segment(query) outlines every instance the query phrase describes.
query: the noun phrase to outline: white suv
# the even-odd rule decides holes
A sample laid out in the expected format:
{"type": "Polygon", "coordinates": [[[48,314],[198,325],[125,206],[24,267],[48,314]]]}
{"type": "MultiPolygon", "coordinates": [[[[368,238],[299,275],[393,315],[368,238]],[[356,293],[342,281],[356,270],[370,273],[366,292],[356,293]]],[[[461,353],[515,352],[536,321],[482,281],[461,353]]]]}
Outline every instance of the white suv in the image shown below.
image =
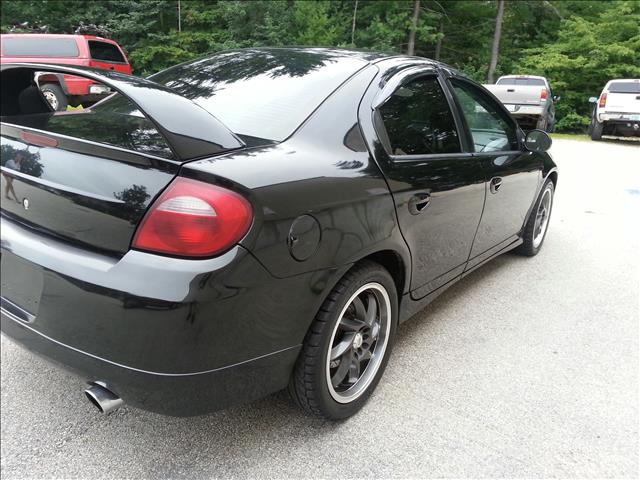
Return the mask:
{"type": "Polygon", "coordinates": [[[596,104],[593,113],[589,129],[592,140],[600,140],[603,135],[628,136],[640,136],[640,79],[615,79],[608,82],[605,86],[599,98],[591,97],[588,102],[596,104]]]}

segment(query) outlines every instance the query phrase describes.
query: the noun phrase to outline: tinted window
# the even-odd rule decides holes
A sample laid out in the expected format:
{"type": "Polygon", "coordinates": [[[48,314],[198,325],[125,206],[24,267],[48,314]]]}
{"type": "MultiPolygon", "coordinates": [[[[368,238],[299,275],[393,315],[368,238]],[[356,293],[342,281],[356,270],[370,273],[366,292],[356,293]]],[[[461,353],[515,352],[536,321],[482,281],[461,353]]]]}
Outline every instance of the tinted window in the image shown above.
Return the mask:
{"type": "Polygon", "coordinates": [[[424,77],[413,81],[397,89],[379,110],[387,132],[392,154],[397,155],[436,154],[460,152],[460,145],[453,117],[445,96],[436,78],[432,77],[424,77]]]}
{"type": "Polygon", "coordinates": [[[8,38],[2,38],[2,50],[4,55],[13,56],[32,56],[55,57],[77,57],[79,53],[75,39],[71,38],[62,38],[48,37],[38,38],[28,37],[18,38],[14,37],[8,38]]]}
{"type": "Polygon", "coordinates": [[[351,76],[367,64],[361,59],[325,49],[299,50],[295,49],[257,49],[229,52],[175,66],[150,77],[153,81],[163,84],[200,105],[216,117],[236,134],[279,141],[286,139],[319,105],[322,101],[351,76]]]}
{"type": "Polygon", "coordinates": [[[518,145],[515,127],[505,112],[486,94],[478,88],[464,82],[452,81],[455,96],[462,110],[467,124],[471,132],[476,152],[484,152],[517,150],[518,145]]]}
{"type": "Polygon", "coordinates": [[[114,108],[110,108],[107,101],[103,106],[99,105],[94,109],[77,110],[68,112],[37,113],[2,116],[2,121],[12,124],[21,125],[68,136],[123,148],[129,150],[165,158],[173,158],[173,154],[164,138],[150,121],[126,98],[114,93],[114,108]]]}
{"type": "Polygon", "coordinates": [[[611,93],[636,93],[636,94],[640,93],[640,82],[633,82],[635,83],[627,82],[612,82],[607,90],[611,93]]]}
{"type": "Polygon", "coordinates": [[[508,78],[503,78],[498,80],[495,84],[502,85],[514,85],[535,86],[545,86],[545,83],[543,79],[531,78],[521,78],[512,77],[508,78]]]}
{"type": "Polygon", "coordinates": [[[125,60],[119,49],[114,44],[98,41],[89,41],[89,48],[91,57],[95,60],[114,63],[125,63],[125,60]]]}

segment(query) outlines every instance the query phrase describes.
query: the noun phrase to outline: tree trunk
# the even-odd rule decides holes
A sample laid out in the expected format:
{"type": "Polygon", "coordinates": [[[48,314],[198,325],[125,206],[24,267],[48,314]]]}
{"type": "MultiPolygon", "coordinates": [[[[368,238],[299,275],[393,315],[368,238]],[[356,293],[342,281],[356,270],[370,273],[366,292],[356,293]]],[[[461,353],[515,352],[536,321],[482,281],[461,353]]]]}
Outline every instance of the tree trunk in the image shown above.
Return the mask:
{"type": "Polygon", "coordinates": [[[495,72],[497,65],[498,56],[499,52],[499,46],[501,38],[502,25],[503,21],[504,13],[504,0],[498,0],[498,11],[496,17],[495,25],[495,29],[492,46],[491,56],[488,74],[487,79],[488,83],[494,83],[494,78],[495,72]]]}
{"type": "Polygon", "coordinates": [[[439,30],[439,34],[440,34],[437,41],[436,46],[434,58],[437,62],[440,60],[442,44],[443,39],[444,35],[444,31],[443,30],[444,24],[443,20],[440,21],[439,30]]]}
{"type": "Polygon", "coordinates": [[[355,0],[355,4],[354,8],[352,24],[351,39],[351,44],[353,48],[355,45],[354,41],[356,22],[358,6],[358,0],[355,0]]]}
{"type": "Polygon", "coordinates": [[[178,0],[177,8],[178,12],[178,33],[181,33],[181,2],[182,1],[178,0]]]}
{"type": "Polygon", "coordinates": [[[408,41],[407,52],[408,55],[415,55],[415,45],[416,33],[418,22],[420,10],[420,0],[415,0],[414,5],[414,9],[413,14],[411,20],[411,24],[408,41]]]}

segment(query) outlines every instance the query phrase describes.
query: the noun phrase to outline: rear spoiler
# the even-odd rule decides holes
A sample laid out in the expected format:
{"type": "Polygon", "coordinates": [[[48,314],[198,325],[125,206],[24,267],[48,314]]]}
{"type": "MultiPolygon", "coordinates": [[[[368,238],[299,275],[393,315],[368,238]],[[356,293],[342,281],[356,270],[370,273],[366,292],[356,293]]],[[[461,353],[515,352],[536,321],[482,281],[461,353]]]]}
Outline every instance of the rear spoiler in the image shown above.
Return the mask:
{"type": "MultiPolygon", "coordinates": [[[[2,97],[21,90],[31,85],[35,72],[48,72],[75,75],[93,80],[109,87],[131,101],[155,125],[159,132],[166,140],[179,162],[212,155],[244,147],[245,144],[220,121],[197,104],[166,87],[149,80],[113,71],[45,64],[29,63],[12,63],[0,65],[0,83],[2,87],[2,97]],[[14,84],[25,82],[24,88],[14,84]]],[[[2,98],[3,106],[8,99],[2,98]]]]}

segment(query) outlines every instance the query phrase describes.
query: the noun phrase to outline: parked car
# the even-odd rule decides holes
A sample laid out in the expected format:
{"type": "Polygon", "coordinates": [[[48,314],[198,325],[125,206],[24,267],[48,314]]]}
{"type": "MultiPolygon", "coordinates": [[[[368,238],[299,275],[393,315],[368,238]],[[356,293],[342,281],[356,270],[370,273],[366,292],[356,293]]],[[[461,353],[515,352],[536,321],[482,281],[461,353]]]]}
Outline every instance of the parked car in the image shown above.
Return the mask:
{"type": "MultiPolygon", "coordinates": [[[[66,65],[82,66],[131,74],[132,70],[125,53],[115,41],[91,35],[33,34],[1,34],[1,45],[0,63],[31,62],[66,65]]],[[[56,111],[65,111],[68,104],[73,106],[92,104],[111,93],[107,87],[96,82],[72,75],[49,74],[39,76],[37,81],[45,97],[56,111]]]]}
{"type": "Polygon", "coordinates": [[[561,97],[554,96],[548,81],[545,77],[526,75],[509,75],[500,77],[494,85],[483,85],[503,103],[524,130],[539,129],[549,132],[554,132],[556,123],[555,112],[555,104],[561,97]]]}
{"type": "Polygon", "coordinates": [[[606,84],[599,97],[591,97],[589,101],[594,107],[588,132],[592,140],[600,140],[603,135],[626,136],[640,136],[640,79],[616,79],[610,81],[606,84]]]}
{"type": "Polygon", "coordinates": [[[547,232],[558,170],[547,152],[551,139],[538,129],[524,135],[506,109],[481,86],[440,63],[417,57],[389,56],[337,49],[242,49],[184,63],[143,79],[111,71],[97,72],[71,66],[2,65],[2,188],[11,198],[2,202],[2,331],[30,349],[80,372],[91,384],[85,394],[105,413],[125,401],[142,408],[171,415],[197,415],[286,388],[305,411],[329,419],[347,418],[363,406],[383,374],[398,327],[455,282],[509,249],[532,257],[540,250],[547,232]],[[33,82],[34,73],[44,69],[53,73],[81,76],[108,86],[116,93],[85,111],[52,113],[33,82]]]}

